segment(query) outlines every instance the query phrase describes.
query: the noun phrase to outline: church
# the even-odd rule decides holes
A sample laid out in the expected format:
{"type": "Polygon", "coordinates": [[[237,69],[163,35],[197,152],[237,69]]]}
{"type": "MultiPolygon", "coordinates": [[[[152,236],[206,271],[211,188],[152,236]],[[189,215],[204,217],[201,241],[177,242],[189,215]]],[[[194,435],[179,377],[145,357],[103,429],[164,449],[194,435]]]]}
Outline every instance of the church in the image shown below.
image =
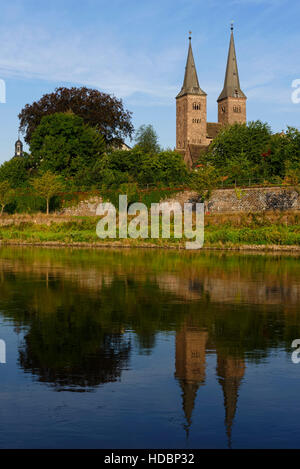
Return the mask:
{"type": "Polygon", "coordinates": [[[199,84],[198,77],[193,55],[191,40],[191,35],[189,38],[189,47],[184,79],[182,88],[176,99],[176,150],[183,155],[184,160],[189,168],[194,167],[200,156],[208,147],[213,140],[218,134],[222,127],[236,123],[246,123],[246,104],[247,98],[241,89],[240,85],[233,30],[233,25],[231,25],[231,34],[224,85],[223,89],[217,101],[218,105],[218,123],[213,123],[207,122],[207,94],[202,89],[199,84]]]}

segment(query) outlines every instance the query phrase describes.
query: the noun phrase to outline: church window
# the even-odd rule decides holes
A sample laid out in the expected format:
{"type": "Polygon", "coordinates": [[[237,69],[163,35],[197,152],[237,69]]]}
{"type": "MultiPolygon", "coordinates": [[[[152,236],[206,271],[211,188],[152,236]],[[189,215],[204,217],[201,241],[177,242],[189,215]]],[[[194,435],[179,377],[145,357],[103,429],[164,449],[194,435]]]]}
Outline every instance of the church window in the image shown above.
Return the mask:
{"type": "Polygon", "coordinates": [[[234,106],[233,109],[234,112],[237,113],[241,113],[241,106],[234,106]]]}
{"type": "Polygon", "coordinates": [[[194,102],[193,105],[193,110],[200,110],[201,108],[201,104],[196,102],[194,102]]]}

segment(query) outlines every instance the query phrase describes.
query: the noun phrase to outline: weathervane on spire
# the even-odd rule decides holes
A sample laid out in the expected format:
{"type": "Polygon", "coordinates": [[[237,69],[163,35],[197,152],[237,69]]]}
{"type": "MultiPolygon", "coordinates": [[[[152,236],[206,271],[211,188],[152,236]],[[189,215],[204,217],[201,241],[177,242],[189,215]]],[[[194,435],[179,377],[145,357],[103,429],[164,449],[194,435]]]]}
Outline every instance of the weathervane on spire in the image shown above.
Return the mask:
{"type": "Polygon", "coordinates": [[[191,40],[192,32],[193,31],[189,31],[189,40],[191,40]]]}
{"type": "Polygon", "coordinates": [[[235,30],[234,29],[234,22],[232,19],[231,24],[231,31],[235,30]]]}

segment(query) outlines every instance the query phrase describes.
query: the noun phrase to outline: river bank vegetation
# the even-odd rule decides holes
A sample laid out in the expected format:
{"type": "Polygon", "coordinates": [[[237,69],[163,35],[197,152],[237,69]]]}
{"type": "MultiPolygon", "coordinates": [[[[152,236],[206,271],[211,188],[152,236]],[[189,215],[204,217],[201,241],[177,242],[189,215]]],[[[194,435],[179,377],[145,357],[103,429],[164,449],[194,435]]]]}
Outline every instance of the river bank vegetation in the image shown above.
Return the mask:
{"type": "MultiPolygon", "coordinates": [[[[185,248],[186,238],[176,239],[173,234],[171,225],[171,239],[154,239],[150,237],[146,239],[107,239],[101,240],[97,237],[96,227],[100,217],[82,217],[60,216],[30,215],[18,216],[3,216],[0,227],[0,238],[2,244],[34,244],[81,245],[99,246],[103,245],[178,248],[185,248]]],[[[300,214],[296,212],[273,213],[210,215],[205,217],[205,248],[226,248],[230,249],[241,248],[270,247],[274,250],[274,245],[281,247],[300,247],[300,214]]]]}

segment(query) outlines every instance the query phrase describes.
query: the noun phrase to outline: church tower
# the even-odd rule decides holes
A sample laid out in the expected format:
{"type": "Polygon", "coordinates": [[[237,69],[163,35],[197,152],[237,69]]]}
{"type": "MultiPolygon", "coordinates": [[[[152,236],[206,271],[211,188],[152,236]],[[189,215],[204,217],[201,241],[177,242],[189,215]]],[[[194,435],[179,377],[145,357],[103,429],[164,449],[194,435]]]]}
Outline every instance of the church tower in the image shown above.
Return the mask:
{"type": "Polygon", "coordinates": [[[195,145],[207,145],[207,94],[200,88],[194,60],[190,35],[189,40],[189,47],[184,80],[182,88],[176,99],[176,150],[185,152],[190,144],[195,145]]]}
{"type": "Polygon", "coordinates": [[[233,23],[231,26],[231,34],[227,65],[223,90],[218,99],[218,122],[223,125],[231,125],[235,123],[246,123],[246,102],[247,98],[241,89],[240,85],[236,55],[233,31],[233,23]]]}
{"type": "Polygon", "coordinates": [[[19,137],[15,144],[15,155],[13,156],[18,157],[23,157],[23,144],[19,137]]]}

